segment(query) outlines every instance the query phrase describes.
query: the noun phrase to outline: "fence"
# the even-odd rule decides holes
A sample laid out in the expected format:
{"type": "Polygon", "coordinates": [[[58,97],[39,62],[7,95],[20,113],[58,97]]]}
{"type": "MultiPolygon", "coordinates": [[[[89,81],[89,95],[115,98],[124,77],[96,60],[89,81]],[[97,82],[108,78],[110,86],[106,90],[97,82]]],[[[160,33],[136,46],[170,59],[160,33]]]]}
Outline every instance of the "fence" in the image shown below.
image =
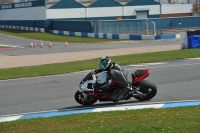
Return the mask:
{"type": "Polygon", "coordinates": [[[93,32],[98,33],[102,33],[121,34],[125,34],[152,35],[156,35],[169,34],[173,33],[174,34],[182,32],[180,31],[185,31],[189,29],[199,29],[200,25],[200,17],[182,17],[180,18],[167,18],[153,19],[133,20],[124,20],[104,21],[91,21],[93,25],[93,32]]]}

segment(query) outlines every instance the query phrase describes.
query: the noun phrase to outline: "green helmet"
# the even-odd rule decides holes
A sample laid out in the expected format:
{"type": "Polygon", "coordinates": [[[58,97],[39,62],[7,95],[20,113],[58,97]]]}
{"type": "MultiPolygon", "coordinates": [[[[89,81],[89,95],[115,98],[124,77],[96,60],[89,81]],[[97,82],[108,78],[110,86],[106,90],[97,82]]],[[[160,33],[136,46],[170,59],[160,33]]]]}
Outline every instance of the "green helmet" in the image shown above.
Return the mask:
{"type": "Polygon", "coordinates": [[[111,59],[107,56],[106,57],[100,58],[99,63],[101,69],[104,70],[105,70],[109,67],[111,63],[111,59]]]}

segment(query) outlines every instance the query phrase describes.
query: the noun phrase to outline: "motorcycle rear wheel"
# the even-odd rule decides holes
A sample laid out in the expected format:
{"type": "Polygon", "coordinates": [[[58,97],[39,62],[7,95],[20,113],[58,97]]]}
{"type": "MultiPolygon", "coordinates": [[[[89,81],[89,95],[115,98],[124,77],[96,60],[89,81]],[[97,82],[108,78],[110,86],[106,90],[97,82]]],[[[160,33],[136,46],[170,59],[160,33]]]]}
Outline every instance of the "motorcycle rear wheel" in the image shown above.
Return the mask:
{"type": "Polygon", "coordinates": [[[87,101],[86,99],[84,99],[83,93],[82,93],[78,91],[75,93],[74,99],[75,97],[76,102],[80,103],[78,104],[87,105],[91,105],[95,103],[95,101],[96,103],[98,99],[95,98],[90,96],[87,97],[87,101]]]}
{"type": "Polygon", "coordinates": [[[146,80],[143,80],[139,82],[134,85],[135,86],[140,89],[138,91],[142,92],[142,93],[147,95],[143,98],[141,97],[134,97],[137,99],[141,101],[146,101],[152,99],[157,93],[157,88],[155,84],[151,82],[146,80]]]}

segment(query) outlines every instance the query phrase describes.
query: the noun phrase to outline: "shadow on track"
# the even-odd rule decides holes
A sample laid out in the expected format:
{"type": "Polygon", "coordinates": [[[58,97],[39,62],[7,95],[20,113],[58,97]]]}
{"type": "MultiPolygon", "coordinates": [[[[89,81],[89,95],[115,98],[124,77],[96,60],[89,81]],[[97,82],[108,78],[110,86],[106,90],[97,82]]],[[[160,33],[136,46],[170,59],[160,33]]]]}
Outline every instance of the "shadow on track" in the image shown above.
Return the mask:
{"type": "Polygon", "coordinates": [[[124,101],[115,103],[111,101],[108,102],[110,103],[104,103],[106,102],[102,103],[91,105],[84,106],[84,105],[75,106],[67,107],[59,109],[56,109],[60,111],[64,110],[68,110],[83,109],[89,109],[98,108],[109,107],[124,106],[126,104],[134,104],[132,105],[136,104],[135,105],[139,103],[145,103],[148,101],[142,101],[144,102],[138,101],[124,101]]]}

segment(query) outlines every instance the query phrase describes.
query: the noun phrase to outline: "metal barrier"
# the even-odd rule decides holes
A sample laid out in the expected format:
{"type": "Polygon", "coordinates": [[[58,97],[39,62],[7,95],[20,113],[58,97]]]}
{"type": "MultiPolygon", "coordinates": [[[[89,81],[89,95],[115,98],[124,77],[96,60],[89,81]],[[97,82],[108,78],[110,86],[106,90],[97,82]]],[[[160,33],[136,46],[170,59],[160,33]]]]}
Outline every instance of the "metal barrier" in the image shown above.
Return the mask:
{"type": "Polygon", "coordinates": [[[155,22],[152,21],[151,23],[147,21],[145,22],[122,22],[124,21],[119,22],[113,21],[114,22],[108,21],[99,21],[97,22],[93,22],[93,30],[94,32],[103,33],[120,34],[147,34],[145,35],[152,34],[156,34],[156,26],[155,22]]]}
{"type": "Polygon", "coordinates": [[[98,33],[102,33],[121,34],[125,34],[152,35],[172,34],[178,34],[182,31],[185,31],[189,29],[199,29],[199,24],[200,17],[185,17],[181,18],[167,18],[153,19],[133,20],[124,20],[96,21],[92,21],[93,25],[93,32],[98,33]]]}

